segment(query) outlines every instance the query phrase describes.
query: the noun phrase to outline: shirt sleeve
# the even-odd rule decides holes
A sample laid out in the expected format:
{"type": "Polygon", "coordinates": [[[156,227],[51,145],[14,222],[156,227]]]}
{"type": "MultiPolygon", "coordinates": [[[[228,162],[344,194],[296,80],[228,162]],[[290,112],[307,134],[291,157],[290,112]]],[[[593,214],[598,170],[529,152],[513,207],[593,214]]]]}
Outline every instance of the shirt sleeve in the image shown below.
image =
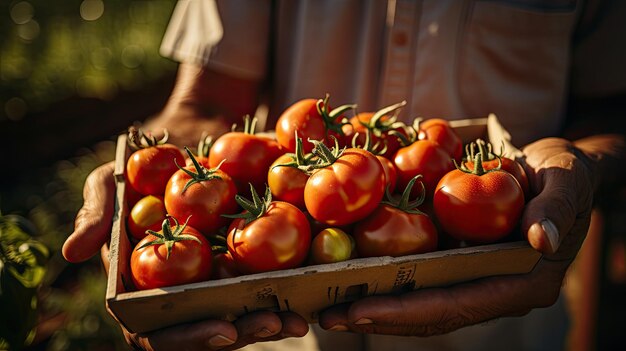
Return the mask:
{"type": "Polygon", "coordinates": [[[227,74],[246,79],[263,79],[266,75],[268,61],[271,5],[269,0],[255,1],[227,0],[179,0],[174,9],[160,48],[161,55],[179,62],[193,63],[205,66],[227,74]]]}

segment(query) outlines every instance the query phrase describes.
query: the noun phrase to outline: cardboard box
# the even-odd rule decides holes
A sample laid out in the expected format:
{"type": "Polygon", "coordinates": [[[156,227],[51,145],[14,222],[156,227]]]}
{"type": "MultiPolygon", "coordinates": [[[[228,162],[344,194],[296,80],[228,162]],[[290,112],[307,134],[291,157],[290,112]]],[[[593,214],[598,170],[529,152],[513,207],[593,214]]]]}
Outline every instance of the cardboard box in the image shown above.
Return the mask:
{"type": "MultiPolygon", "coordinates": [[[[121,135],[118,140],[115,171],[117,186],[116,208],[110,247],[110,267],[106,298],[109,307],[119,321],[131,332],[145,332],[181,323],[211,318],[232,320],[241,315],[257,310],[294,311],[313,323],[317,321],[318,312],[334,304],[357,300],[364,296],[393,293],[429,287],[443,286],[489,276],[526,273],[531,271],[541,256],[524,241],[495,244],[398,257],[384,257],[356,259],[338,263],[304,267],[150,290],[130,291],[131,285],[129,259],[132,248],[126,233],[125,222],[130,210],[124,200],[125,183],[124,179],[125,163],[130,153],[126,143],[126,135],[121,135]]],[[[488,138],[495,146],[505,142],[507,150],[520,152],[509,143],[509,136],[500,125],[496,117],[492,115],[487,118],[460,120],[451,123],[466,143],[479,137],[488,138]]]]}

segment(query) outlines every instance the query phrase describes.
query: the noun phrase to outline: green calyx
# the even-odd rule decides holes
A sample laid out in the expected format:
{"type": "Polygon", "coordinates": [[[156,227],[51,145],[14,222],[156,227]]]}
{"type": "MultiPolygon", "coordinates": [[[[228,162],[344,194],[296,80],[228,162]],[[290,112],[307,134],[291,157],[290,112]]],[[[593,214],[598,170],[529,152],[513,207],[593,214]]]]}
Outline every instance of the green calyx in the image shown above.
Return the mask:
{"type": "Polygon", "coordinates": [[[197,151],[197,155],[200,157],[206,157],[208,158],[210,152],[210,148],[211,148],[214,142],[214,138],[206,132],[203,132],[203,133],[198,144],[197,151]]]}
{"type": "Polygon", "coordinates": [[[289,167],[296,168],[305,173],[310,174],[315,168],[315,164],[317,163],[317,159],[315,155],[311,153],[306,154],[304,153],[303,144],[302,138],[299,138],[296,130],[295,135],[296,144],[294,153],[287,153],[286,155],[290,157],[291,161],[287,163],[279,164],[273,166],[272,169],[279,167],[289,167]]]}
{"type": "Polygon", "coordinates": [[[421,214],[426,215],[417,208],[424,203],[426,193],[424,183],[420,180],[419,182],[421,189],[419,196],[415,200],[410,200],[411,191],[415,184],[422,175],[418,174],[409,181],[402,194],[399,199],[394,198],[391,193],[389,187],[386,188],[385,199],[380,203],[394,207],[407,213],[414,214],[421,214]]]}
{"type": "Polygon", "coordinates": [[[161,145],[166,143],[169,137],[167,129],[163,130],[164,135],[162,139],[157,139],[154,135],[150,134],[145,134],[142,129],[135,126],[130,126],[128,130],[128,146],[133,150],[137,150],[152,147],[157,145],[161,145]]]}
{"type": "Polygon", "coordinates": [[[496,155],[495,156],[498,160],[498,166],[491,169],[487,170],[483,167],[484,158],[481,152],[479,152],[474,155],[473,164],[473,168],[471,169],[467,167],[467,162],[463,162],[459,166],[456,161],[457,160],[453,160],[455,167],[459,170],[465,173],[472,174],[479,176],[492,172],[501,170],[502,161],[500,156],[496,155]]]}
{"type": "Polygon", "coordinates": [[[340,118],[341,115],[347,111],[355,109],[357,105],[355,104],[349,104],[343,105],[333,109],[330,111],[328,106],[329,96],[327,93],[324,99],[320,99],[316,102],[317,112],[322,118],[324,122],[325,126],[327,132],[332,131],[340,135],[344,135],[342,128],[345,125],[349,125],[350,123],[348,119],[344,117],[340,118]]]}
{"type": "MultiPolygon", "coordinates": [[[[256,131],[256,125],[258,121],[259,120],[255,117],[251,117],[248,115],[243,116],[244,122],[243,134],[255,135],[256,131]]],[[[237,127],[236,123],[232,125],[231,130],[233,132],[235,132],[237,127]]]]}
{"type": "Polygon", "coordinates": [[[365,136],[365,140],[363,145],[361,146],[358,145],[358,140],[359,134],[357,131],[354,135],[352,139],[352,147],[357,148],[361,147],[362,149],[370,152],[375,155],[383,155],[387,150],[387,143],[386,139],[380,139],[375,143],[373,142],[372,133],[371,129],[366,129],[365,136]]]}
{"type": "Polygon", "coordinates": [[[189,216],[182,227],[177,220],[177,219],[168,215],[162,224],[162,233],[156,232],[148,229],[147,233],[156,237],[157,239],[146,243],[137,248],[137,250],[154,245],[165,245],[167,249],[166,259],[169,259],[173,247],[176,242],[187,240],[195,241],[199,244],[203,243],[196,237],[192,235],[183,233],[186,227],[189,219],[189,216]],[[173,230],[170,225],[169,219],[173,219],[175,226],[173,230]]]}
{"type": "Polygon", "coordinates": [[[372,133],[375,137],[381,137],[385,133],[400,128],[404,128],[406,125],[402,122],[397,120],[397,116],[399,113],[401,108],[407,104],[406,100],[401,102],[382,108],[373,115],[369,121],[365,122],[359,121],[359,123],[372,133]],[[389,118],[383,119],[386,115],[389,118]]]}
{"type": "Polygon", "coordinates": [[[175,160],[177,167],[191,177],[191,178],[185,185],[180,193],[184,193],[191,185],[201,182],[216,179],[222,179],[221,177],[215,174],[225,160],[223,160],[214,168],[208,169],[198,163],[197,159],[194,156],[188,147],[185,146],[184,148],[194,165],[196,172],[192,171],[180,166],[175,160]]]}
{"type": "Polygon", "coordinates": [[[264,197],[260,197],[254,188],[252,184],[250,184],[252,200],[247,199],[240,195],[235,196],[236,201],[245,211],[242,213],[231,215],[221,215],[224,217],[234,219],[245,219],[245,223],[246,225],[255,220],[263,216],[267,211],[272,201],[272,195],[269,187],[266,187],[264,197]]]}
{"type": "Polygon", "coordinates": [[[330,148],[321,141],[308,139],[310,140],[308,141],[314,144],[312,151],[313,155],[317,156],[318,160],[313,167],[313,169],[319,169],[324,168],[333,164],[338,159],[341,157],[346,149],[346,147],[340,148],[338,140],[334,136],[330,136],[334,141],[334,147],[330,148]]]}

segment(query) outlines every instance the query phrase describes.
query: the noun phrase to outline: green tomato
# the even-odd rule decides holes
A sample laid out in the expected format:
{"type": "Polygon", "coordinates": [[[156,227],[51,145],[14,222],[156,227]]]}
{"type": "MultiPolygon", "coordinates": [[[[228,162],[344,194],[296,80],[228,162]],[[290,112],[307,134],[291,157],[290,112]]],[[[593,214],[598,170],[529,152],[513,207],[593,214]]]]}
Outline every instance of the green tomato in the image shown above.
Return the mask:
{"type": "Polygon", "coordinates": [[[352,238],[342,230],[337,228],[325,228],[315,236],[312,242],[310,254],[311,264],[320,264],[340,262],[352,258],[353,248],[354,246],[352,238]]]}

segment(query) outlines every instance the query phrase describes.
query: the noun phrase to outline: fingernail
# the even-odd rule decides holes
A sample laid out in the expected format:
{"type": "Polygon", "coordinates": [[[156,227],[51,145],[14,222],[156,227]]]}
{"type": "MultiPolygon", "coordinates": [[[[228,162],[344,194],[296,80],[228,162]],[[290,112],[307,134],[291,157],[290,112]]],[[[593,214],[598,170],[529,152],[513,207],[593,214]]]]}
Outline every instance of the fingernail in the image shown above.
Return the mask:
{"type": "Polygon", "coordinates": [[[256,337],[262,338],[266,338],[275,334],[271,332],[271,331],[266,328],[264,328],[262,329],[256,333],[255,334],[256,337]]]}
{"type": "Polygon", "coordinates": [[[342,332],[344,331],[348,331],[348,327],[342,324],[337,324],[327,330],[334,331],[342,332]]]}
{"type": "Polygon", "coordinates": [[[558,230],[552,221],[548,219],[544,219],[539,223],[544,231],[545,232],[553,252],[557,251],[560,245],[560,238],[558,230]]]}
{"type": "Polygon", "coordinates": [[[209,339],[208,342],[209,346],[214,347],[221,347],[225,346],[232,345],[235,341],[229,338],[219,334],[217,334],[209,339]]]}
{"type": "Polygon", "coordinates": [[[367,318],[362,318],[353,323],[357,325],[373,324],[373,321],[371,319],[367,318]]]}

